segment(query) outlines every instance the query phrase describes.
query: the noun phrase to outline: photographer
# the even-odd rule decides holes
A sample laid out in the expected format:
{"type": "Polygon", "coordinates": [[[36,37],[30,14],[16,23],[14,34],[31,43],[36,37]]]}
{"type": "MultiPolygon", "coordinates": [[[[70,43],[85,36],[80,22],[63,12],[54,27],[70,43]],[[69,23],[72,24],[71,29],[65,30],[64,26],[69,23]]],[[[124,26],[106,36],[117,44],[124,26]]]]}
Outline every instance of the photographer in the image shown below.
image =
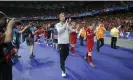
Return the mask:
{"type": "Polygon", "coordinates": [[[13,46],[12,46],[11,42],[12,38],[12,31],[15,24],[16,24],[15,19],[11,19],[11,20],[8,18],[7,17],[4,13],[0,11],[0,80],[12,80],[12,65],[10,65],[12,54],[13,50],[13,46]],[[8,44],[11,44],[9,48],[9,45],[8,44]],[[6,52],[7,49],[7,54],[5,54],[6,52]]]}

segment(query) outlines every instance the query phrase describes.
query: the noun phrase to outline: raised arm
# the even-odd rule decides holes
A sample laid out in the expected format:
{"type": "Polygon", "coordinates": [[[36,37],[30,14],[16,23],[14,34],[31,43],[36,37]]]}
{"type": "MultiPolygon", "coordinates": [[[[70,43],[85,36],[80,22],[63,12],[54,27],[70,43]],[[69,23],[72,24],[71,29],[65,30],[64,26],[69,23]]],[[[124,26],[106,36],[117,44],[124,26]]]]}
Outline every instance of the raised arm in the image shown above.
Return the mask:
{"type": "Polygon", "coordinates": [[[20,35],[21,34],[29,27],[27,25],[23,30],[19,31],[20,35]]]}
{"type": "Polygon", "coordinates": [[[95,33],[96,31],[95,35],[96,33],[96,38],[99,39],[98,34],[98,28],[97,26],[95,33]]]}
{"type": "Polygon", "coordinates": [[[58,32],[60,34],[64,32],[66,28],[67,24],[66,23],[62,25],[62,26],[58,24],[55,25],[58,32]]]}
{"type": "Polygon", "coordinates": [[[72,29],[73,25],[68,24],[68,26],[67,26],[69,31],[72,32],[72,29]]]}
{"type": "Polygon", "coordinates": [[[78,39],[80,37],[82,30],[81,28],[78,35],[78,39]]]}
{"type": "Polygon", "coordinates": [[[5,32],[4,35],[1,35],[2,39],[1,37],[1,41],[3,38],[4,43],[7,43],[11,41],[12,39],[12,30],[15,23],[14,19],[10,20],[10,22],[8,24],[5,32]]]}

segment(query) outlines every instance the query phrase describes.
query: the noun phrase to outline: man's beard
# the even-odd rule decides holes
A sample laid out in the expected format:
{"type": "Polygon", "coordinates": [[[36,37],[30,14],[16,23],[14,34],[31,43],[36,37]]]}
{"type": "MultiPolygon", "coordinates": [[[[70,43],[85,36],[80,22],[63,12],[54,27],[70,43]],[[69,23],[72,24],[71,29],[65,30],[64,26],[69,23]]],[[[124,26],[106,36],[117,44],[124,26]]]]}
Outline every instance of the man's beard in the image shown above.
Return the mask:
{"type": "Polygon", "coordinates": [[[63,22],[67,21],[65,20],[61,21],[63,22]]]}

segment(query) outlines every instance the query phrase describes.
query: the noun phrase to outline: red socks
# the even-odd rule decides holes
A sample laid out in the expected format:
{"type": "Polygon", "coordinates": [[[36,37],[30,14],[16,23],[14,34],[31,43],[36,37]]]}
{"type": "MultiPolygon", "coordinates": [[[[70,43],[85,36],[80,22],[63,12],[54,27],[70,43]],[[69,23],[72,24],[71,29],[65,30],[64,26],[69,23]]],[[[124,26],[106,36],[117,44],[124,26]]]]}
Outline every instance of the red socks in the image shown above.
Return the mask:
{"type": "Polygon", "coordinates": [[[75,51],[73,46],[71,49],[71,51],[75,56],[75,51]]]}
{"type": "Polygon", "coordinates": [[[72,53],[76,52],[74,51],[74,47],[72,47],[71,50],[72,53]]]}
{"type": "Polygon", "coordinates": [[[90,63],[92,63],[92,56],[88,56],[90,63]]]}
{"type": "Polygon", "coordinates": [[[86,56],[87,60],[88,59],[91,64],[92,62],[92,56],[88,56],[89,53],[87,51],[86,56]]]}

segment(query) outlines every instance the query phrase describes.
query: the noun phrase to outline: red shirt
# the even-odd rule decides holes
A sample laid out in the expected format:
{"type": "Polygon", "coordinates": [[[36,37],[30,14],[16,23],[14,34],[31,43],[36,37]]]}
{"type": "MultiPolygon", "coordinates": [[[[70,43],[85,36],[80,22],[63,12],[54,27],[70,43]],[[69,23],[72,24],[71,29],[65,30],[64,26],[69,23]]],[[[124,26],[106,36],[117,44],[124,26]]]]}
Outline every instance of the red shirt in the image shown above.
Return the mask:
{"type": "Polygon", "coordinates": [[[76,44],[77,38],[77,33],[74,31],[70,33],[70,40],[71,44],[76,44]]]}
{"type": "Polygon", "coordinates": [[[76,37],[77,35],[77,33],[73,31],[73,32],[70,33],[70,38],[76,37]]]}
{"type": "Polygon", "coordinates": [[[37,29],[37,33],[35,34],[40,35],[41,33],[41,29],[37,29]]]}
{"type": "Polygon", "coordinates": [[[44,31],[44,28],[41,28],[41,32],[43,35],[44,31]]]}
{"type": "Polygon", "coordinates": [[[86,33],[87,40],[93,40],[94,38],[94,34],[95,36],[93,28],[92,30],[89,28],[87,28],[86,33]]]}

